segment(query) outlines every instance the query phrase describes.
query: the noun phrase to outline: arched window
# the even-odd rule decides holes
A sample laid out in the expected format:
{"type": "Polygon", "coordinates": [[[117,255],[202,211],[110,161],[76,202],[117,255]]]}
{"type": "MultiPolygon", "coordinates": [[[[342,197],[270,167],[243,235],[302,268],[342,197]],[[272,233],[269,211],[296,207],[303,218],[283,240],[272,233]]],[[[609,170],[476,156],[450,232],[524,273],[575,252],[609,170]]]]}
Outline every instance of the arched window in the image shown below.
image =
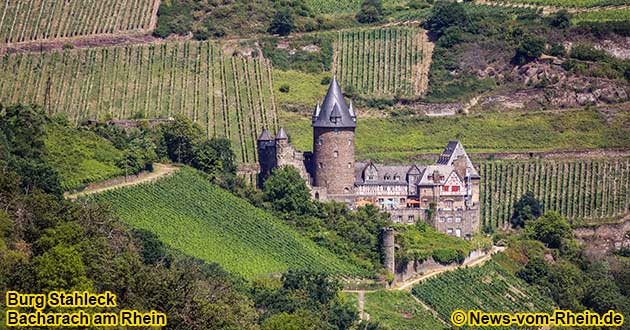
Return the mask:
{"type": "Polygon", "coordinates": [[[320,196],[319,192],[316,192],[315,195],[315,199],[318,200],[319,200],[320,196]]]}
{"type": "Polygon", "coordinates": [[[334,158],[338,158],[338,151],[335,150],[333,153],[334,158]]]}
{"type": "Polygon", "coordinates": [[[345,193],[349,193],[350,192],[350,188],[349,187],[345,187],[344,190],[345,193]]]}

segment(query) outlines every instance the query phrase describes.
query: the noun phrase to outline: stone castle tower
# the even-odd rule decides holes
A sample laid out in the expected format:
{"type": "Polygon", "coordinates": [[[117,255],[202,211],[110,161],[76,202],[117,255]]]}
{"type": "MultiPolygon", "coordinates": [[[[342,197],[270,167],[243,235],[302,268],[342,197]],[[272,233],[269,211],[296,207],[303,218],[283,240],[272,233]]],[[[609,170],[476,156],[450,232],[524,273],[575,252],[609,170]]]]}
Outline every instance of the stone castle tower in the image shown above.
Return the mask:
{"type": "Polygon", "coordinates": [[[351,103],[349,107],[345,100],[335,76],[330,85],[323,103],[315,108],[312,116],[313,138],[312,168],[313,174],[313,186],[324,188],[329,196],[340,195],[349,195],[354,193],[355,149],[355,139],[356,117],[351,103]]]}

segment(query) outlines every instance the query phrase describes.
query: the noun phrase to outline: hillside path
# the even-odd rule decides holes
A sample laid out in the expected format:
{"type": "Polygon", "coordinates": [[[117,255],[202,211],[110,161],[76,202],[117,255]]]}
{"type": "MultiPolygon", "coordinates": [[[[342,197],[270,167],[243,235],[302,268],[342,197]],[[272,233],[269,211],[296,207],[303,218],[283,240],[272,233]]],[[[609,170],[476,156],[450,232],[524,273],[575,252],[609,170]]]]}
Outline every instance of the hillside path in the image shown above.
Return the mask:
{"type": "Polygon", "coordinates": [[[154,163],[152,172],[143,172],[138,175],[126,179],[122,178],[118,178],[106,181],[92,188],[88,188],[80,192],[65,195],[66,199],[75,200],[79,197],[98,193],[118,188],[132,186],[147,182],[151,182],[174,173],[179,170],[179,167],[169,164],[154,163]],[[120,180],[126,180],[121,183],[120,180]],[[113,182],[110,184],[107,182],[113,182]]]}

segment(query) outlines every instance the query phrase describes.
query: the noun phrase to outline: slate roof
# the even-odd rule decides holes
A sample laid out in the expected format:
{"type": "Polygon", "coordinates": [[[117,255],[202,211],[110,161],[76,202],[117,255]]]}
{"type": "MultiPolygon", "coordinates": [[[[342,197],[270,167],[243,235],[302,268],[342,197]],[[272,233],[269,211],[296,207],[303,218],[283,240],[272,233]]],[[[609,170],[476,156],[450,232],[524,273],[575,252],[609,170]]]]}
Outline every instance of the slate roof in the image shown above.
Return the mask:
{"type": "Polygon", "coordinates": [[[284,139],[288,139],[288,136],[285,131],[283,127],[281,127],[275,138],[277,140],[284,139]]]}
{"type": "Polygon", "coordinates": [[[472,178],[480,178],[478,173],[464,149],[462,145],[459,141],[449,141],[446,147],[438,159],[437,164],[444,165],[453,165],[453,162],[460,157],[465,157],[467,165],[468,171],[472,178]]]}
{"type": "MultiPolygon", "coordinates": [[[[362,184],[394,185],[407,185],[407,175],[409,171],[416,168],[416,165],[393,166],[385,165],[381,165],[369,163],[355,163],[355,182],[362,184]],[[378,177],[374,180],[366,182],[363,177],[364,170],[370,165],[374,165],[377,169],[378,177]],[[400,179],[395,180],[395,176],[400,179]],[[385,178],[389,176],[389,180],[385,178]]],[[[417,167],[421,174],[423,170],[423,167],[417,167]]]]}
{"type": "Polygon", "coordinates": [[[436,170],[441,174],[439,175],[444,177],[444,179],[439,181],[440,184],[444,184],[449,175],[455,170],[451,165],[445,165],[440,164],[436,165],[430,165],[426,167],[418,184],[423,186],[430,185],[428,186],[435,185],[434,180],[428,177],[433,175],[436,170]]]}
{"type": "Polygon", "coordinates": [[[273,141],[273,139],[270,134],[266,129],[263,129],[263,130],[259,137],[258,136],[258,141],[273,141]]]}
{"type": "Polygon", "coordinates": [[[335,76],[333,77],[326,95],[321,106],[318,104],[313,113],[312,120],[312,127],[329,128],[356,128],[356,116],[353,109],[347,105],[340,87],[335,76]]]}

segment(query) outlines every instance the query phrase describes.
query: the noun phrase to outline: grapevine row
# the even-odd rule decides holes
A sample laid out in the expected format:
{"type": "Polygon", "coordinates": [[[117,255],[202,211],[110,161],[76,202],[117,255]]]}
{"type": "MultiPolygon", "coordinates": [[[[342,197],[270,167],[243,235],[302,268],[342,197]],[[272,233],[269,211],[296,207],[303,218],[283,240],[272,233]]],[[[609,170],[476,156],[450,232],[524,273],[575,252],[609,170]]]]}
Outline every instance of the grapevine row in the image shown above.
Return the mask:
{"type": "Polygon", "coordinates": [[[55,52],[5,55],[0,61],[0,102],[7,104],[20,102],[44,105],[50,113],[66,113],[73,122],[79,123],[88,119],[123,119],[132,117],[167,118],[179,114],[185,115],[205,128],[208,136],[224,136],[230,138],[240,161],[244,163],[255,163],[257,159],[255,145],[257,134],[264,128],[277,129],[277,118],[272,89],[270,62],[264,59],[224,56],[220,47],[211,42],[178,42],[135,46],[59,51],[55,52]]]}
{"type": "Polygon", "coordinates": [[[406,96],[412,96],[421,95],[427,87],[428,68],[431,57],[431,46],[428,41],[424,30],[418,28],[400,27],[392,27],[390,28],[364,29],[338,32],[334,48],[334,70],[339,80],[345,87],[349,86],[355,90],[366,95],[387,96],[401,95],[406,96]]]}
{"type": "Polygon", "coordinates": [[[617,158],[615,159],[578,160],[547,160],[502,162],[502,161],[483,162],[479,164],[481,183],[481,215],[484,225],[499,226],[505,225],[512,215],[514,204],[524,193],[530,191],[542,202],[543,210],[555,210],[572,221],[581,220],[592,220],[612,218],[624,215],[630,212],[630,158],[617,158]]]}

